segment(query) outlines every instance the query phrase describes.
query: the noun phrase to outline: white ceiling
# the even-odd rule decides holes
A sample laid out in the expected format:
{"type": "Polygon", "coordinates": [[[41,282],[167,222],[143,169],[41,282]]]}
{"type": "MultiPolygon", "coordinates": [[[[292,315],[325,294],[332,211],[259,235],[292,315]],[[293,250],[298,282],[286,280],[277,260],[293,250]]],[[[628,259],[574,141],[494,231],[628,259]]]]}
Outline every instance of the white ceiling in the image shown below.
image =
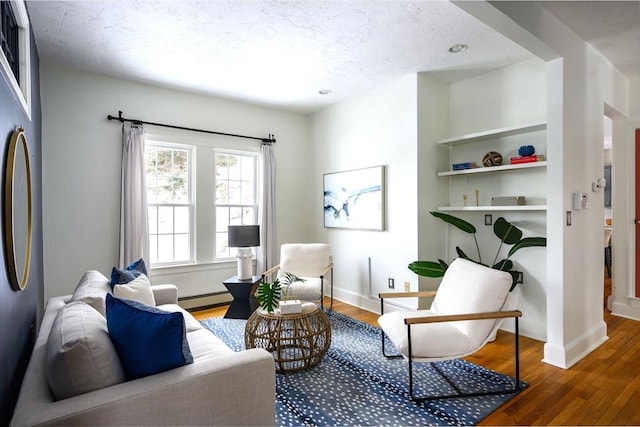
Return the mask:
{"type": "MultiPolygon", "coordinates": [[[[61,63],[109,75],[185,90],[274,106],[300,112],[310,112],[410,73],[428,71],[450,82],[531,58],[531,54],[449,2],[443,1],[400,1],[378,0],[349,1],[199,0],[112,0],[108,1],[28,1],[27,5],[41,60],[61,63]],[[470,49],[458,54],[450,54],[447,48],[456,43],[467,43],[470,49]],[[330,95],[317,94],[322,89],[332,90],[330,95]]],[[[545,2],[545,6],[579,34],[616,58],[613,62],[633,71],[640,70],[638,1],[630,2],[545,2]]]]}

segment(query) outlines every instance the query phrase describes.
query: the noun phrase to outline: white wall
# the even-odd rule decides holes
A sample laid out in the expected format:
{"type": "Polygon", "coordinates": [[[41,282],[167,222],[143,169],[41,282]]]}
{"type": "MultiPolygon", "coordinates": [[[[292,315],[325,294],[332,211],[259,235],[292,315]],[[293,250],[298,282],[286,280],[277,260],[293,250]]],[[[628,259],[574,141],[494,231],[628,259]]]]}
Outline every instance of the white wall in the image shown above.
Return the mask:
{"type": "MultiPolygon", "coordinates": [[[[274,146],[278,168],[276,179],[278,236],[281,241],[303,241],[308,238],[310,225],[308,216],[300,213],[306,205],[309,162],[307,117],[297,114],[147,85],[77,70],[48,63],[41,63],[43,127],[43,208],[45,298],[70,293],[85,270],[96,269],[108,276],[118,257],[121,139],[120,124],[106,119],[107,115],[123,111],[125,117],[254,136],[265,136],[274,133],[278,141],[274,146]]],[[[151,273],[153,283],[177,283],[181,297],[224,291],[221,281],[235,274],[235,262],[229,262],[187,268],[165,269],[151,273]]],[[[240,145],[248,143],[238,139],[240,145]]]]}
{"type": "Polygon", "coordinates": [[[405,281],[411,282],[411,289],[418,289],[418,278],[406,268],[409,263],[417,258],[417,166],[417,76],[414,74],[332,106],[310,116],[311,136],[311,163],[310,175],[312,192],[316,195],[310,202],[312,234],[317,241],[329,243],[334,257],[334,291],[337,298],[355,305],[375,311],[379,311],[379,302],[369,296],[388,290],[387,278],[395,278],[396,290],[402,289],[405,281]],[[322,184],[323,174],[367,167],[386,165],[386,228],[383,232],[323,228],[323,215],[322,184]],[[369,258],[371,262],[371,290],[369,286],[369,258]]]}
{"type": "MultiPolygon", "coordinates": [[[[499,128],[547,121],[546,98],[546,78],[545,63],[539,59],[531,60],[451,84],[450,88],[449,121],[450,137],[499,128]]],[[[490,205],[492,196],[509,196],[526,195],[528,204],[546,204],[547,179],[545,167],[501,173],[481,174],[470,177],[441,178],[443,185],[450,184],[450,205],[463,205],[462,194],[467,194],[469,206],[475,203],[475,189],[479,190],[480,205],[490,205]]],[[[518,285],[514,291],[518,295],[519,308],[524,313],[520,323],[521,334],[541,340],[546,340],[546,248],[527,248],[519,251],[511,258],[515,269],[524,272],[524,283],[518,285]]],[[[534,145],[537,154],[546,154],[546,143],[545,130],[533,133],[497,140],[491,140],[457,146],[450,149],[452,153],[452,162],[475,161],[480,165],[484,154],[492,150],[500,152],[508,165],[510,157],[518,155],[518,148],[522,145],[534,145]]],[[[454,212],[453,215],[463,218],[476,226],[482,262],[490,264],[494,258],[499,246],[499,240],[489,226],[484,226],[484,212],[454,212]]],[[[526,237],[540,236],[546,237],[546,213],[542,211],[522,212],[492,212],[494,222],[500,215],[521,229],[526,237]]],[[[472,237],[453,228],[449,233],[448,251],[450,260],[456,257],[455,247],[459,246],[471,257],[477,260],[477,253],[472,237]]],[[[508,248],[503,248],[499,260],[505,258],[508,248]]]]}
{"type": "MultiPolygon", "coordinates": [[[[514,36],[513,27],[524,28],[523,39],[513,39],[547,60],[548,136],[549,177],[547,227],[549,238],[547,252],[547,323],[548,329],[544,361],[562,367],[571,366],[606,340],[606,325],[603,320],[603,259],[602,244],[603,192],[591,192],[591,183],[603,175],[603,113],[607,108],[627,117],[629,110],[629,81],[592,47],[579,38],[559,21],[534,2],[495,2],[486,5],[481,19],[499,31],[514,36]],[[589,209],[574,212],[572,207],[571,194],[578,191],[589,193],[589,209]],[[567,210],[572,212],[572,225],[567,225],[565,219],[567,210]]],[[[615,199],[615,208],[625,210],[626,201],[615,199]]]]}

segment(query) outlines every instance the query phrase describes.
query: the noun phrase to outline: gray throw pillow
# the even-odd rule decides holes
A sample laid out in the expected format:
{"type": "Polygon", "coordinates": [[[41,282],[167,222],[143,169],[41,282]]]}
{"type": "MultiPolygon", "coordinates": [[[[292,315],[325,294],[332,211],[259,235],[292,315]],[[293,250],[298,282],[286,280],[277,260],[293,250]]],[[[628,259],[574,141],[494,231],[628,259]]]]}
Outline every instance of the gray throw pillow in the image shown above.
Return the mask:
{"type": "Polygon", "coordinates": [[[124,372],[117,353],[108,333],[106,319],[93,308],[85,303],[81,302],[71,302],[61,309],[54,321],[47,343],[46,354],[46,371],[48,383],[57,401],[124,382],[125,378],[124,372]]]}

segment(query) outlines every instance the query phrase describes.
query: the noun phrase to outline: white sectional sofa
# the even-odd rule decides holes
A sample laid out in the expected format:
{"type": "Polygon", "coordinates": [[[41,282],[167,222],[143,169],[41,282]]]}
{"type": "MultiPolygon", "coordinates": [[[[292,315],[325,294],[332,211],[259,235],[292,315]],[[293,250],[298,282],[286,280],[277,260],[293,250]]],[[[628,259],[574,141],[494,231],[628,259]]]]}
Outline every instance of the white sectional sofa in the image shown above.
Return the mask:
{"type": "MultiPolygon", "coordinates": [[[[275,421],[275,370],[272,356],[264,350],[256,348],[235,353],[177,304],[177,288],[172,285],[151,286],[157,308],[167,311],[184,313],[186,335],[194,363],[142,378],[119,383],[59,400],[55,398],[50,385],[51,379],[62,373],[47,373],[48,359],[47,343],[58,313],[73,300],[77,301],[76,294],[51,298],[47,304],[40,329],[25,376],[11,423],[12,426],[62,425],[273,425],[275,421]]],[[[94,295],[83,300],[91,305],[97,302],[94,295]]]]}

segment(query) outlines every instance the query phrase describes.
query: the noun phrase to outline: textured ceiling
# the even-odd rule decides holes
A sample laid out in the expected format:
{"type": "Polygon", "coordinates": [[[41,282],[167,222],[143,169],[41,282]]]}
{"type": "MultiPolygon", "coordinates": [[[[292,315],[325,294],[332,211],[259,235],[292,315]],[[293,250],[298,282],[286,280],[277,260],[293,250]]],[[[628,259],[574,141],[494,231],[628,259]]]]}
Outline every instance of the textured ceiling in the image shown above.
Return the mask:
{"type": "MultiPolygon", "coordinates": [[[[174,88],[270,105],[300,112],[310,112],[410,73],[428,71],[445,80],[454,81],[531,58],[528,52],[447,1],[367,0],[363,1],[275,0],[113,0],[109,1],[28,1],[28,8],[41,60],[61,63],[105,74],[174,88]],[[458,54],[450,54],[447,48],[456,43],[467,43],[470,49],[458,54]],[[329,96],[318,95],[320,89],[333,90],[329,96]]],[[[640,69],[638,2],[581,2],[540,2],[579,35],[589,41],[623,71],[631,75],[640,69]]]]}
{"type": "Polygon", "coordinates": [[[605,56],[623,73],[630,77],[640,78],[640,1],[543,1],[539,3],[568,26],[575,33],[588,42],[605,56]]]}
{"type": "Polygon", "coordinates": [[[448,2],[416,1],[208,1],[188,0],[174,1],[129,1],[39,1],[27,3],[41,59],[65,64],[102,73],[180,89],[266,104],[302,112],[310,112],[362,91],[418,71],[450,71],[439,75],[451,81],[530,58],[531,54],[448,2]],[[456,43],[467,43],[470,49],[460,54],[450,54],[447,48],[456,43]],[[332,94],[324,96],[317,94],[320,89],[331,89],[332,94]]]}

